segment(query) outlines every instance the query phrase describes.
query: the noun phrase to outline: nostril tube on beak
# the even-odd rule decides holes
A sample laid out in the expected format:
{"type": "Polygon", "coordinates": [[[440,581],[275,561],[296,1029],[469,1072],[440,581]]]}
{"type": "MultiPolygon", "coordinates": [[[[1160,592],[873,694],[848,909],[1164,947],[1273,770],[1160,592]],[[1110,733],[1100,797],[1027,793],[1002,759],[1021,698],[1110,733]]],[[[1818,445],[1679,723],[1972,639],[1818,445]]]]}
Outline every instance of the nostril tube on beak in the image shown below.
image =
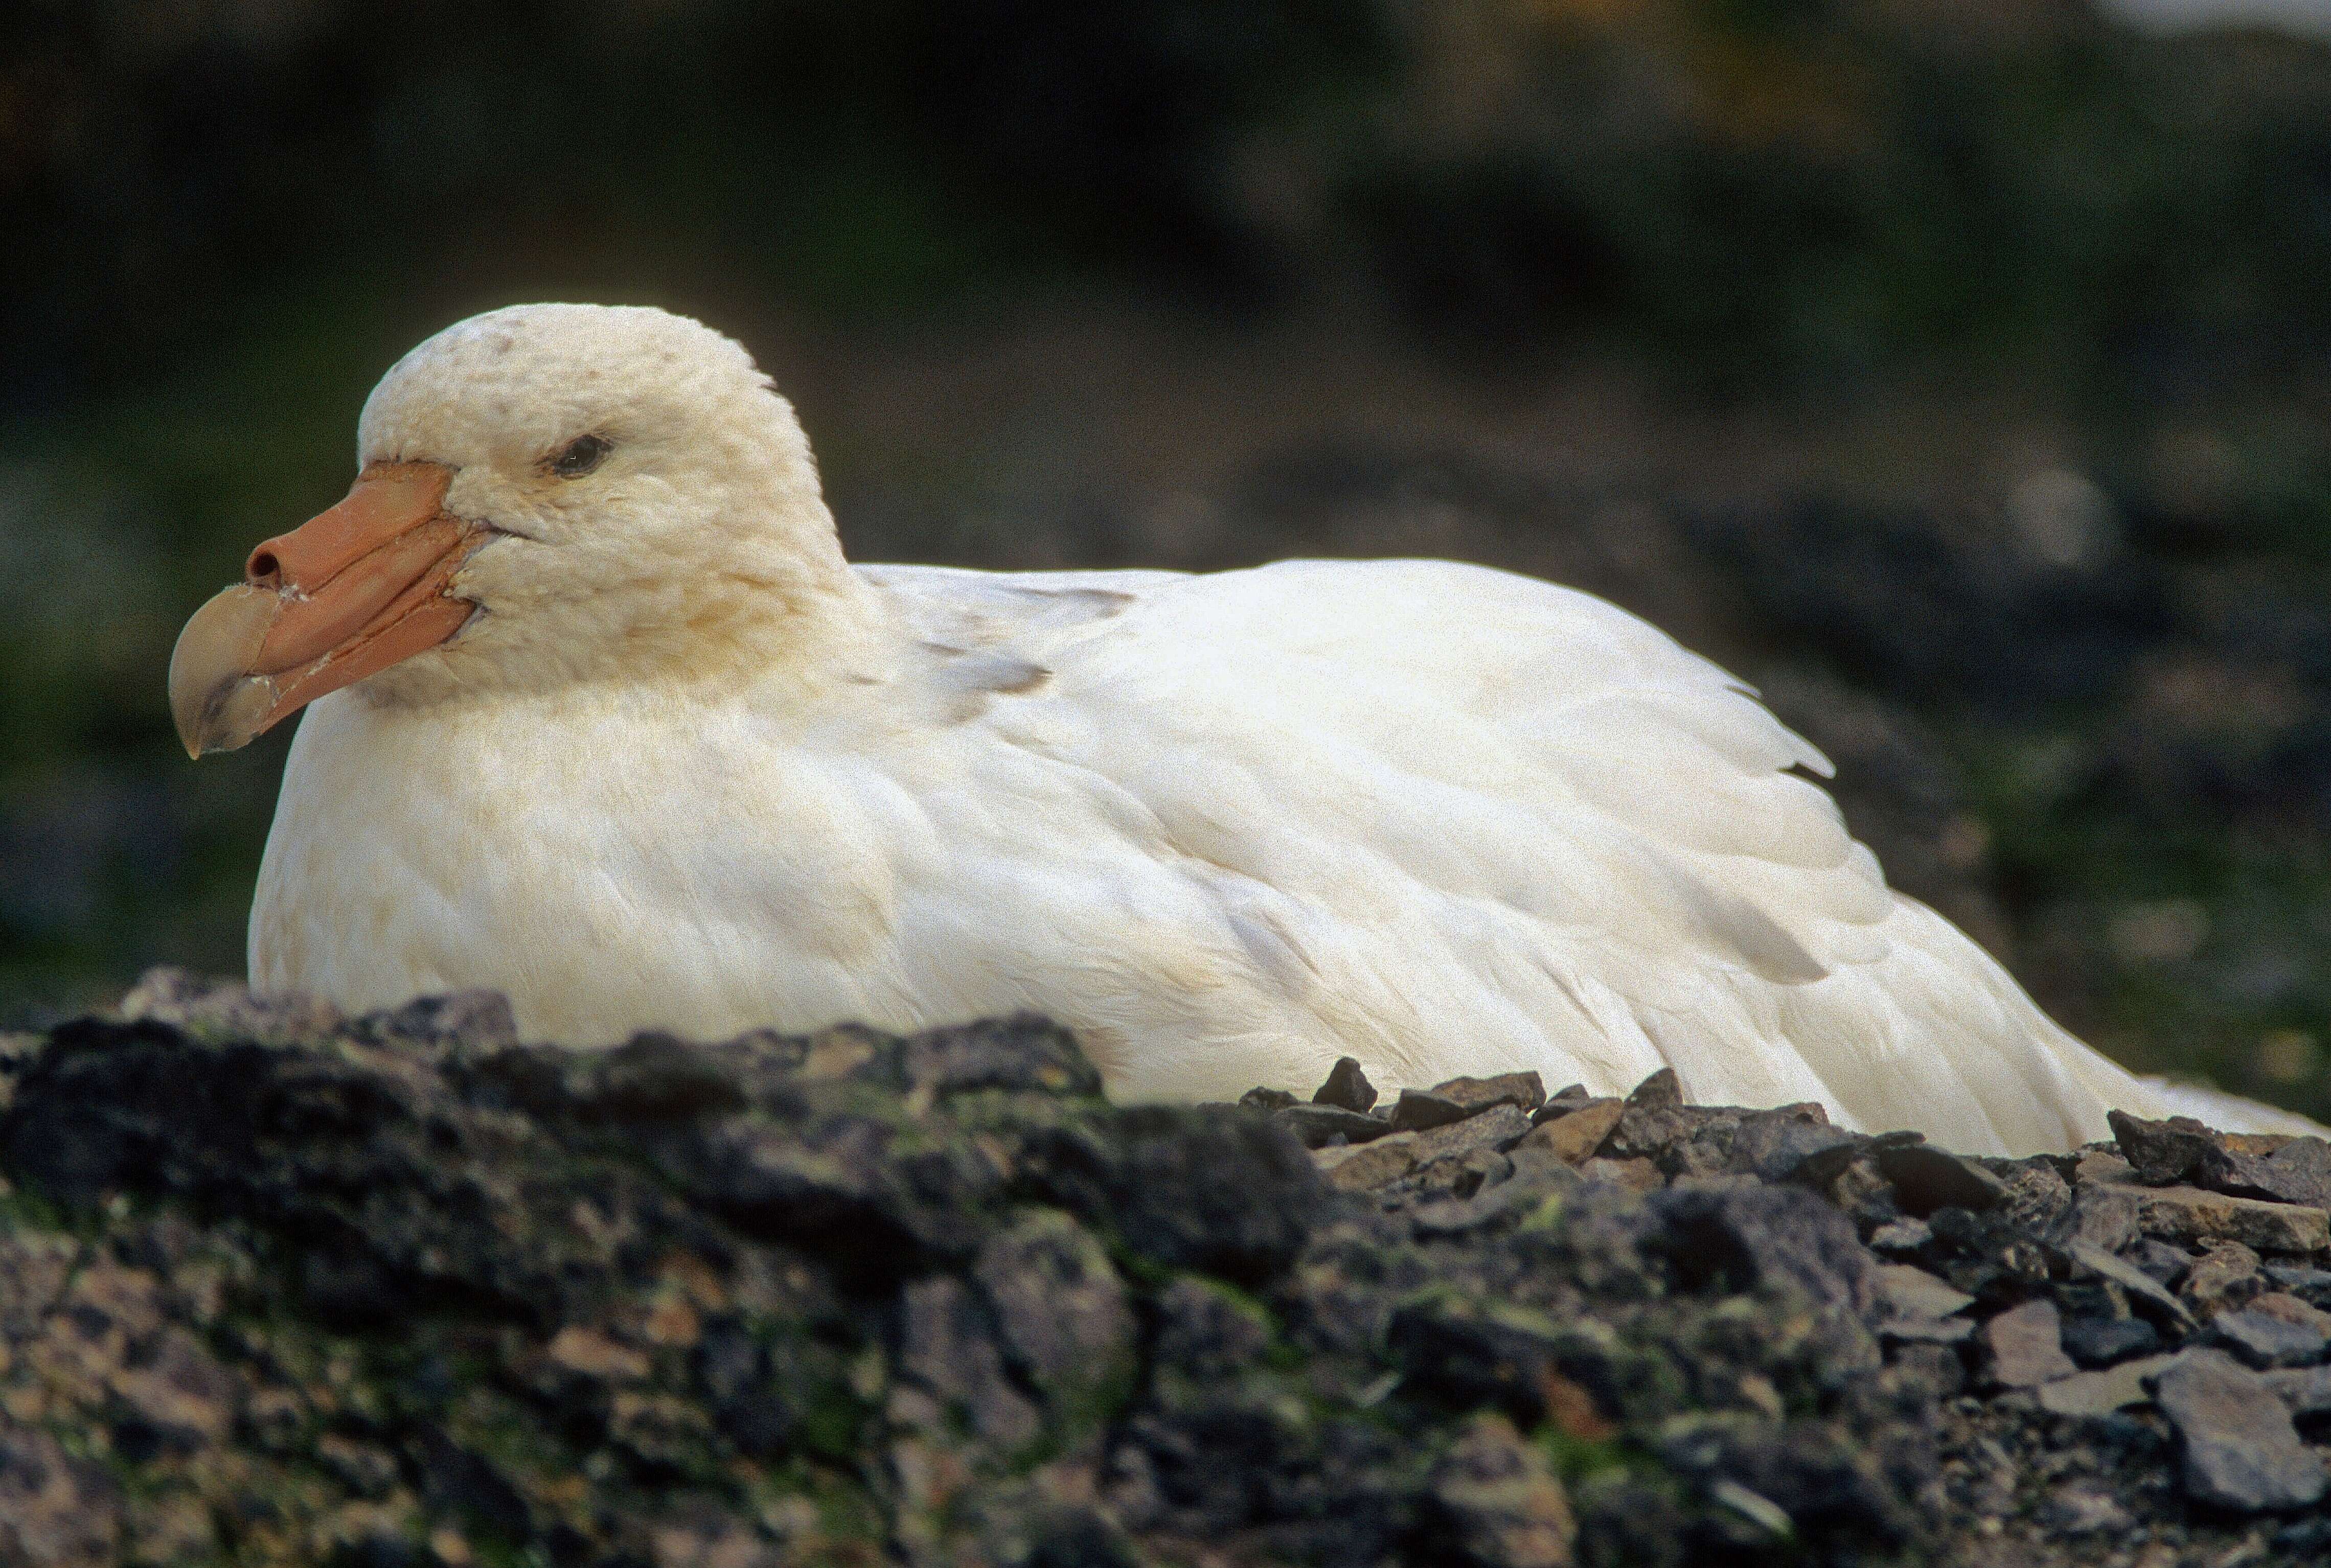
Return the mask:
{"type": "Polygon", "coordinates": [[[281,588],[281,564],[273,552],[264,546],[253,551],[246,565],[246,582],[251,585],[272,590],[281,588]]]}

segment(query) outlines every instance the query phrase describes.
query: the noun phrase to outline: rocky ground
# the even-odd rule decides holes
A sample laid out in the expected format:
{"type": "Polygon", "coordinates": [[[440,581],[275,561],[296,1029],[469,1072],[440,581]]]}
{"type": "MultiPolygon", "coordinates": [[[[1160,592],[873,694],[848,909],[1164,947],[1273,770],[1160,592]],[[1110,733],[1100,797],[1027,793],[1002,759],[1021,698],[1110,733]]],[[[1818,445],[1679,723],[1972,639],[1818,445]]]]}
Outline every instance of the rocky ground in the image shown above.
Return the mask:
{"type": "Polygon", "coordinates": [[[1683,1106],[1664,1073],[1620,1101],[1516,1076],[1378,1098],[1349,1067],[1307,1101],[1259,1090],[1241,1107],[1114,1108],[1067,1035],[1028,1019],[893,1040],[855,1031],[697,1045],[652,1036],[596,1054],[519,1045],[497,998],[462,996],[353,1021],[158,974],[115,1015],[5,1039],[0,1079],[0,1563],[580,1563],[733,1568],[766,1563],[1727,1563],[2238,1564],[2324,1561],[2331,1384],[2331,1146],[2123,1119],[2114,1144],[2026,1161],[1961,1159],[1905,1135],[1848,1134],[1809,1106],[1754,1110],[1683,1106]]]}

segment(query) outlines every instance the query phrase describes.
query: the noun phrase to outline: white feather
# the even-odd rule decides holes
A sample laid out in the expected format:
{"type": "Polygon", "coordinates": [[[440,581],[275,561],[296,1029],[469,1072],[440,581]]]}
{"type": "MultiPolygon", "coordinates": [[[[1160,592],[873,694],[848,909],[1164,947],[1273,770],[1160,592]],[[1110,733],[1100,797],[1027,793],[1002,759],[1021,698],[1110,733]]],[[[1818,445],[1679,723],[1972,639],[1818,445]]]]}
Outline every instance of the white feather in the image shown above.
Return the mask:
{"type": "MultiPolygon", "coordinates": [[[[1603,601],[1534,580],[1441,561],[1299,562],[1206,577],[1142,572],[997,575],[924,567],[827,568],[823,507],[789,468],[758,518],[738,514],[745,434],[671,439],[601,517],[574,502],[564,527],[626,530],[676,578],[560,538],[490,546],[467,584],[489,614],[449,648],[313,706],[293,747],[252,916],[252,978],[368,1007],[454,985],[506,991],[527,1034],[582,1045],[658,1026],[705,1036],[855,1020],[902,1030],[1028,1007],[1076,1028],[1119,1097],[1218,1099],[1261,1083],[1308,1090],[1346,1053],[1386,1088],[1527,1068],[1608,1094],[1669,1063],[1694,1100],[1754,1105],[1817,1099],[1849,1125],[1913,1127],[1970,1153],[2057,1150],[2102,1135],[2108,1104],[2161,1115],[2162,1098],[2050,1023],[1993,962],[1931,910],[1892,892],[1808,772],[1829,765],[1726,673],[1603,601]],[[600,614],[625,647],[678,648],[652,608],[726,592],[731,550],[786,578],[787,614],[762,632],[742,599],[702,660],[642,654],[636,667],[570,645],[600,614]],[[555,591],[561,572],[618,573],[586,593],[555,591]]],[[[424,345],[366,413],[403,454],[461,463],[480,507],[547,506],[490,484],[494,411],[471,395],[474,332],[433,372],[424,345]]],[[[597,346],[589,318],[500,313],[518,346],[490,374],[522,388],[527,361],[569,390],[597,346]]],[[[791,415],[755,381],[748,396],[694,365],[708,422],[791,415]]]]}

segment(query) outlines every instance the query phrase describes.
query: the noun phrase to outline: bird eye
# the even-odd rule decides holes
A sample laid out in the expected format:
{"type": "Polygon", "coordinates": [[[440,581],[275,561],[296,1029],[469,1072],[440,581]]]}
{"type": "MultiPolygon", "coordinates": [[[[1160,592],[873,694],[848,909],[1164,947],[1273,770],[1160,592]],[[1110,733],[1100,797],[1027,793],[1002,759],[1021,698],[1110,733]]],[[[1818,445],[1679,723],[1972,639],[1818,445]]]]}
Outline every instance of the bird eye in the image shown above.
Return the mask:
{"type": "Polygon", "coordinates": [[[550,472],[562,479],[578,478],[589,473],[601,463],[612,449],[612,442],[596,435],[586,434],[577,438],[559,451],[547,465],[550,472]]]}

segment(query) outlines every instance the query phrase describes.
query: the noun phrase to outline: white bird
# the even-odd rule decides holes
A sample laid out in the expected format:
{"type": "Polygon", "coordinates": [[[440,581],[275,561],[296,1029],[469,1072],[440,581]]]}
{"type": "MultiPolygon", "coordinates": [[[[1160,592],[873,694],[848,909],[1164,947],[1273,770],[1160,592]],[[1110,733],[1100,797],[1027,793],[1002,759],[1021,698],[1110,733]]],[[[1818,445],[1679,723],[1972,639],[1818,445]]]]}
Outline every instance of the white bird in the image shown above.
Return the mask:
{"type": "Polygon", "coordinates": [[[365,404],[349,498],[252,553],[246,575],[188,622],[171,667],[172,708],[191,753],[236,746],[301,707],[249,927],[251,981],[361,1009],[467,986],[505,992],[526,1035],[584,1046],[659,1027],[706,1038],[855,1020],[896,1031],[1026,1009],[1070,1025],[1119,1098],[1196,1100],[1316,1085],[1344,1054],[1388,1088],[1525,1069],[1607,1094],[1671,1065],[1691,1099],[1755,1106],[1818,1099],[1841,1125],[1913,1128],[1968,1153],[2054,1151],[2104,1135],[2108,1106],[2160,1116],[2171,1102],[2050,1022],[1985,953],[1927,907],[1893,891],[1811,773],[1830,765],[1727,673],[1599,598],[1495,570],[1437,561],[1298,562],[1204,576],[1146,571],[1018,574],[847,564],[795,415],[740,347],[694,321],[648,309],[547,304],[497,310],[446,328],[392,367],[365,404]]]}

